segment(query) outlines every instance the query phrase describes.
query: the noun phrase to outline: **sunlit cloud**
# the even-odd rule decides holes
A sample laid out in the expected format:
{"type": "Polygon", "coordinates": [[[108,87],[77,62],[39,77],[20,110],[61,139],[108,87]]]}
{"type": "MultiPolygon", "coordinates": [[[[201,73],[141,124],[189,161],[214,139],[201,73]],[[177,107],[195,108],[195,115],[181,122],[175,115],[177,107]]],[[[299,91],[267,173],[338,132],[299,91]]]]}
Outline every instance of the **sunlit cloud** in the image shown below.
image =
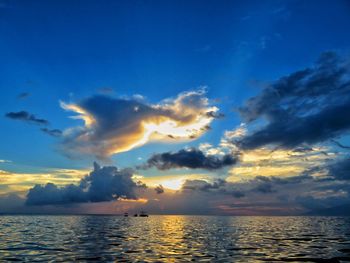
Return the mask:
{"type": "MultiPolygon", "coordinates": [[[[273,176],[284,177],[297,176],[313,167],[321,167],[327,162],[342,154],[340,151],[334,152],[331,147],[323,145],[306,146],[302,146],[291,149],[286,149],[269,146],[261,147],[250,150],[245,150],[238,147],[235,142],[245,136],[249,130],[245,124],[240,124],[236,129],[225,131],[218,146],[214,146],[208,143],[202,143],[198,148],[207,154],[223,155],[229,152],[235,152],[240,155],[239,162],[229,170],[228,175],[226,179],[231,182],[237,182],[251,179],[257,176],[273,176]]],[[[317,171],[313,171],[313,176],[323,176],[326,174],[321,169],[317,171]]]]}
{"type": "Polygon", "coordinates": [[[20,193],[24,195],[27,190],[37,184],[53,183],[57,185],[61,186],[73,183],[77,183],[83,176],[87,174],[87,170],[61,169],[48,169],[39,173],[19,173],[1,170],[0,171],[1,178],[0,183],[0,194],[6,194],[15,192],[20,193]]]}
{"type": "Polygon", "coordinates": [[[138,180],[139,180],[147,185],[147,186],[152,187],[156,187],[160,185],[161,185],[167,190],[180,190],[187,179],[188,180],[203,179],[208,179],[209,175],[205,174],[187,174],[185,175],[167,175],[157,176],[147,177],[141,176],[139,175],[134,178],[138,180]]]}
{"type": "Polygon", "coordinates": [[[230,170],[230,175],[227,179],[231,181],[243,180],[252,178],[256,176],[274,176],[285,177],[298,175],[310,168],[311,168],[310,163],[314,166],[322,166],[327,161],[335,157],[336,154],[323,145],[322,147],[304,148],[289,150],[281,149],[261,148],[254,150],[242,151],[241,156],[241,162],[230,170]]]}
{"type": "Polygon", "coordinates": [[[133,99],[119,98],[114,98],[106,96],[94,96],[86,99],[78,103],[70,103],[60,102],[61,108],[77,113],[71,118],[84,120],[84,126],[80,126],[67,129],[63,133],[63,140],[62,149],[67,155],[72,156],[79,154],[90,154],[102,159],[117,153],[124,152],[143,145],[151,141],[164,141],[171,142],[190,140],[197,138],[207,131],[211,122],[215,119],[218,108],[210,104],[209,100],[205,96],[206,92],[204,88],[199,90],[186,92],[179,94],[176,98],[164,100],[157,104],[148,104],[143,101],[133,99]]]}

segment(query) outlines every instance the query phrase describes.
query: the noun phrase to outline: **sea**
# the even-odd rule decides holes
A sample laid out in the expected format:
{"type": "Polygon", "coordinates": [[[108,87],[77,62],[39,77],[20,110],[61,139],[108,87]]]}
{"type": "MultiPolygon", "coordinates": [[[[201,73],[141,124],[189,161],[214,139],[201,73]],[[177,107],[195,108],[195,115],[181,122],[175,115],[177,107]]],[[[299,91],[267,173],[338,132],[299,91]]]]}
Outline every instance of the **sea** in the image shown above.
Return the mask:
{"type": "Polygon", "coordinates": [[[147,217],[135,217],[88,215],[61,216],[45,215],[16,216],[4,215],[0,217],[0,262],[20,261],[29,262],[350,262],[350,217],[242,217],[220,216],[181,216],[151,215],[147,217]]]}

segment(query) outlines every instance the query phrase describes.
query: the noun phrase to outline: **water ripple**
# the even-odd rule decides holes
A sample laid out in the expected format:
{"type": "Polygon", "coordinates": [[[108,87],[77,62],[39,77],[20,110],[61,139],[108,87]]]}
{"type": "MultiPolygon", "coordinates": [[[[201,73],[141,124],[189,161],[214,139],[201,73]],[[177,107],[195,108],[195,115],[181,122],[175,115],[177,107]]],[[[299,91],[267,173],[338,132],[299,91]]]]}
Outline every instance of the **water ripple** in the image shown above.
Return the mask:
{"type": "Polygon", "coordinates": [[[151,216],[147,218],[127,218],[115,216],[0,216],[0,261],[57,262],[70,262],[74,261],[87,262],[187,262],[191,261],[200,262],[339,262],[350,261],[350,218],[334,217],[226,217],[204,216],[151,216]]]}

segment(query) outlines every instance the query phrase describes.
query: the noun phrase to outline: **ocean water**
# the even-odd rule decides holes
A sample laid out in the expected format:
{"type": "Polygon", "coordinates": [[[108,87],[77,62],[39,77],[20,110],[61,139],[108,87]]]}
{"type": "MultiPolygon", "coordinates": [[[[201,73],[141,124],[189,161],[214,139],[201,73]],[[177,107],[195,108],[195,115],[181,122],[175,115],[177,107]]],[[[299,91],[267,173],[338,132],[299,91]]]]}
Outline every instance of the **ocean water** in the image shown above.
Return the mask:
{"type": "Polygon", "coordinates": [[[218,216],[151,216],[147,218],[141,218],[113,216],[0,216],[0,261],[55,262],[89,261],[94,262],[185,262],[189,261],[200,262],[329,262],[341,262],[350,261],[350,218],[342,217],[240,217],[218,216]]]}

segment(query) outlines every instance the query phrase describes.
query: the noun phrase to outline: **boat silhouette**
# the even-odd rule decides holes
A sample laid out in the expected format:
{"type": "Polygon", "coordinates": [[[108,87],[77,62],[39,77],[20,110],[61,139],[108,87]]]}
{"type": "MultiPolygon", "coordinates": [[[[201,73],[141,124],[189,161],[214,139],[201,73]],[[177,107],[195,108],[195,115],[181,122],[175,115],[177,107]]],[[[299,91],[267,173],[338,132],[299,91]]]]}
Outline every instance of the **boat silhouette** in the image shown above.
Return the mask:
{"type": "Polygon", "coordinates": [[[143,217],[148,217],[148,215],[145,211],[141,211],[140,215],[138,216],[143,217]]]}
{"type": "Polygon", "coordinates": [[[141,211],[139,214],[137,213],[134,214],[133,217],[148,217],[149,216],[145,211],[141,211]]]}

